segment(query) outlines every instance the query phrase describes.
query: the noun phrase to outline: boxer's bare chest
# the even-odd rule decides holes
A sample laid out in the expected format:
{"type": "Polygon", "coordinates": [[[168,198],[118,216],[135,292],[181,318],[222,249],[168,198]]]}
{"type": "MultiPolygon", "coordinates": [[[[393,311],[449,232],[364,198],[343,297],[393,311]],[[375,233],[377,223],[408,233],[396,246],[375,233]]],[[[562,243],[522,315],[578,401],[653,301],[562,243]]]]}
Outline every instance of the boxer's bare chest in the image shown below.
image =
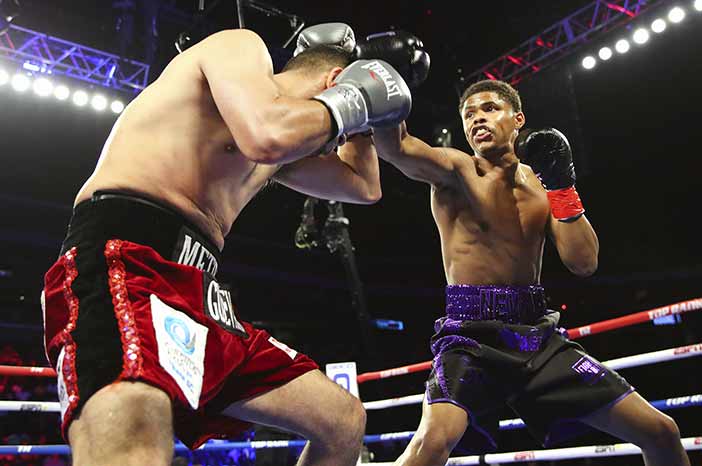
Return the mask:
{"type": "Polygon", "coordinates": [[[464,181],[459,188],[432,189],[431,203],[433,215],[440,233],[445,264],[448,271],[456,269],[456,264],[460,264],[459,269],[492,262],[496,258],[502,258],[502,263],[509,262],[507,269],[524,270],[524,275],[530,275],[529,271],[539,269],[533,265],[540,263],[547,222],[550,215],[549,205],[544,191],[535,177],[528,169],[521,167],[510,177],[501,172],[477,170],[478,176],[464,181]]]}

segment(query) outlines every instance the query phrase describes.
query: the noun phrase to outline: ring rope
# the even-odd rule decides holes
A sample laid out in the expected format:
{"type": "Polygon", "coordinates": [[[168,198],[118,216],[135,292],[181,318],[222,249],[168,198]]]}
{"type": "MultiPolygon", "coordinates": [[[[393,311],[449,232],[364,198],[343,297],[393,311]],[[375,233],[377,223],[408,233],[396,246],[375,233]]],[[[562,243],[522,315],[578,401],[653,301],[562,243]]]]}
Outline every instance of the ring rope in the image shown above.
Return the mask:
{"type": "MultiPolygon", "coordinates": [[[[617,370],[642,366],[663,362],[692,357],[702,356],[702,343],[697,344],[667,349],[604,361],[602,364],[613,370],[617,370]]],[[[419,394],[389,399],[365,402],[364,406],[367,410],[382,409],[387,407],[398,406],[421,403],[423,398],[423,394],[419,394]]]]}
{"type": "MultiPolygon", "coordinates": [[[[642,454],[640,448],[630,443],[599,445],[542,450],[499,453],[450,458],[446,465],[453,466],[513,463],[535,461],[553,461],[569,459],[634,455],[642,454]]],[[[683,438],[682,443],[685,450],[702,450],[702,437],[693,437],[683,438]]],[[[383,466],[390,466],[394,464],[390,462],[371,462],[369,463],[359,463],[360,465],[383,466]]]]}
{"type": "MultiPolygon", "coordinates": [[[[588,446],[543,450],[511,452],[450,458],[447,464],[452,466],[509,463],[532,461],[548,461],[580,458],[618,456],[640,454],[641,450],[632,443],[588,446]]],[[[299,447],[306,445],[305,440],[275,441],[225,442],[209,442],[201,446],[197,451],[225,451],[234,449],[251,448],[255,449],[270,448],[299,447]]],[[[22,455],[26,454],[45,455],[70,455],[70,449],[68,445],[0,445],[0,455],[22,455]]],[[[702,436],[682,438],[682,445],[687,450],[702,450],[702,436]]],[[[188,448],[179,442],[173,449],[177,452],[187,452],[188,448]]],[[[370,462],[372,463],[359,463],[377,466],[389,466],[394,463],[370,462]]]]}
{"type": "MultiPolygon", "coordinates": [[[[671,315],[675,315],[702,309],[702,298],[696,298],[632,314],[567,330],[569,338],[573,339],[617,329],[671,315]]],[[[431,361],[418,363],[380,371],[358,374],[357,383],[363,383],[370,380],[374,380],[431,369],[431,361]]],[[[30,376],[53,377],[57,375],[54,369],[47,367],[33,367],[0,365],[0,375],[15,376],[30,376]]]]}
{"type": "MultiPolygon", "coordinates": [[[[668,352],[672,352],[676,355],[671,359],[677,359],[678,353],[685,354],[679,357],[686,357],[697,356],[697,354],[702,348],[702,343],[691,345],[632,356],[625,357],[609,361],[609,367],[613,369],[619,369],[629,367],[635,367],[628,364],[637,362],[639,358],[650,358],[651,362],[645,362],[645,364],[651,364],[657,362],[667,361],[668,352]]],[[[398,376],[423,371],[430,370],[432,365],[432,360],[424,362],[377,371],[364,373],[357,376],[357,381],[359,384],[364,382],[398,376]]],[[[2,366],[0,366],[0,375],[1,371],[2,366]]]]}
{"type": "MultiPolygon", "coordinates": [[[[0,401],[0,412],[7,411],[59,412],[60,408],[58,402],[34,402],[0,401]]],[[[650,402],[653,407],[663,411],[699,406],[702,406],[702,394],[696,394],[685,396],[658,400],[650,402]]],[[[282,440],[278,441],[244,442],[229,442],[229,448],[274,448],[298,446],[304,446],[304,440],[282,440]]],[[[379,434],[364,435],[364,444],[411,439],[416,431],[404,431],[379,434]]],[[[515,430],[524,428],[525,424],[520,418],[499,421],[499,430],[515,430]]]]}

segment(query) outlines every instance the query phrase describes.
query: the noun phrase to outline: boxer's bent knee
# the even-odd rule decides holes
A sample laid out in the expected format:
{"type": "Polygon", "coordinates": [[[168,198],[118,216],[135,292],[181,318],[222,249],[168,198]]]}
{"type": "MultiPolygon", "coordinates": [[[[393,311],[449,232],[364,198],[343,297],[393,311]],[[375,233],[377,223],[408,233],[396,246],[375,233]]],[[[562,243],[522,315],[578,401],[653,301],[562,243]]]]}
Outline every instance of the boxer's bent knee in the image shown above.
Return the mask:
{"type": "Polygon", "coordinates": [[[160,464],[172,456],[173,444],[172,409],[171,402],[167,394],[159,389],[141,382],[117,382],[101,389],[88,399],[77,418],[71,424],[68,431],[69,440],[76,460],[85,459],[76,464],[86,463],[105,464],[103,459],[107,459],[109,464],[123,457],[123,465],[131,464],[130,459],[137,459],[151,455],[156,464],[160,464]]]}
{"type": "Polygon", "coordinates": [[[644,450],[651,449],[672,450],[680,446],[680,431],[675,421],[670,417],[660,412],[660,415],[647,422],[640,439],[635,443],[644,450]]]}
{"type": "Polygon", "coordinates": [[[320,442],[331,448],[360,448],[365,430],[366,420],[366,413],[360,400],[344,390],[333,386],[335,393],[327,399],[318,422],[310,436],[310,440],[320,442]]]}

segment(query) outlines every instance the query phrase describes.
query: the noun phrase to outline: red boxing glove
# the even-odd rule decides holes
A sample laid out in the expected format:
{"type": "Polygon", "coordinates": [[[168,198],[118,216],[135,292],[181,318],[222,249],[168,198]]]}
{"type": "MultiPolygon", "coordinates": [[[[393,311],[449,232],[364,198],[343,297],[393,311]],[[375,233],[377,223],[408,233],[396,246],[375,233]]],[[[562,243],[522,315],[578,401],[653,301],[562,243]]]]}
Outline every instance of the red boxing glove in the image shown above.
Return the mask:
{"type": "Polygon", "coordinates": [[[575,221],[583,215],[585,211],[580,198],[574,186],[561,189],[548,190],[547,195],[553,216],[558,220],[566,223],[575,221]]]}
{"type": "Polygon", "coordinates": [[[544,128],[537,130],[525,129],[521,131],[515,142],[515,152],[521,161],[531,166],[547,192],[553,216],[561,222],[571,222],[576,220],[585,213],[582,203],[574,186],[576,177],[570,145],[566,137],[558,130],[551,128],[544,128]]]}

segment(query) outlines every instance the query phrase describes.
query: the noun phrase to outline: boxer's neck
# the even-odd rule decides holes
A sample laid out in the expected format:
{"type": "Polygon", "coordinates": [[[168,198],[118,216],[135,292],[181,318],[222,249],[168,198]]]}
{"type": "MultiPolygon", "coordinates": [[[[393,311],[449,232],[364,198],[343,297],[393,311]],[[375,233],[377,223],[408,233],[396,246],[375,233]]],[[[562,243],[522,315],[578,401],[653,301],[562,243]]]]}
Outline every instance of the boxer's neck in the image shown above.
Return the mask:
{"type": "Polygon", "coordinates": [[[516,168],[519,164],[519,160],[513,150],[497,151],[488,151],[484,153],[477,153],[476,155],[484,160],[489,166],[501,168],[505,170],[516,170],[516,168]]]}
{"type": "Polygon", "coordinates": [[[273,78],[281,94],[286,96],[307,99],[309,99],[322,92],[325,88],[325,75],[319,74],[311,74],[303,71],[295,70],[292,70],[274,75],[273,78]]]}

